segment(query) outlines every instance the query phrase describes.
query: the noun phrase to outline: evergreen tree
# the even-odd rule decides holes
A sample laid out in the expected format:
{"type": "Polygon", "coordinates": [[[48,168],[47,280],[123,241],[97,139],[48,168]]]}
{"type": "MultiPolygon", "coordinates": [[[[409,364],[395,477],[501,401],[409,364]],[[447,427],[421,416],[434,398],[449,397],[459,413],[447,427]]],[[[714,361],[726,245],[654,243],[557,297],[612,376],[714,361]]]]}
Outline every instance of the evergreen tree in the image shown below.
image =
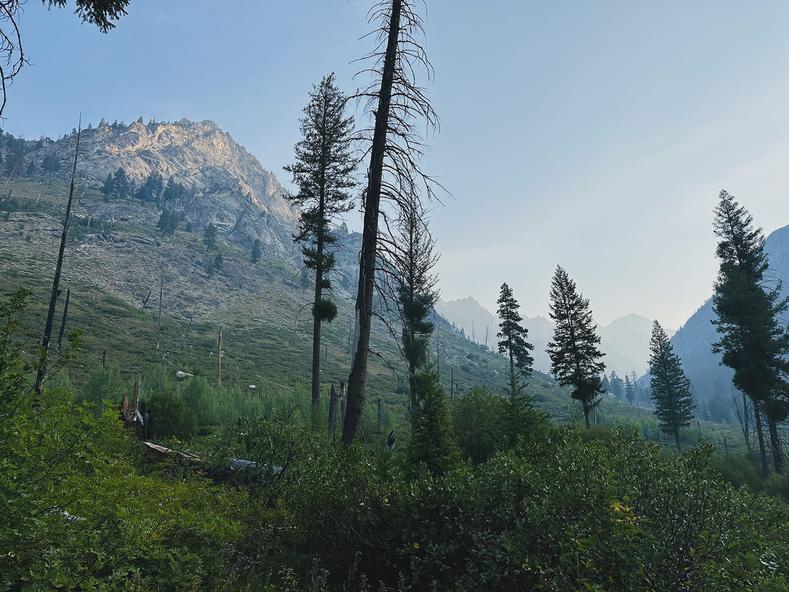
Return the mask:
{"type": "Polygon", "coordinates": [[[588,300],[578,293],[575,282],[570,278],[562,267],[558,266],[553,277],[550,293],[550,317],[555,323],[554,337],[548,346],[552,370],[560,385],[572,387],[571,397],[581,403],[586,427],[590,428],[590,412],[601,402],[599,397],[601,384],[600,375],[606,367],[601,359],[604,355],[599,349],[600,337],[596,334],[597,327],[594,323],[588,300]]]}
{"type": "Polygon", "coordinates": [[[781,287],[780,282],[771,288],[765,286],[764,275],[768,268],[768,260],[764,250],[764,237],[760,228],[755,228],[750,213],[725,191],[721,191],[715,212],[714,231],[719,240],[716,251],[720,264],[712,305],[718,318],[714,320],[721,338],[713,346],[714,351],[722,354],[723,363],[734,370],[733,382],[752,402],[759,446],[762,472],[767,474],[767,459],[762,422],[762,413],[766,412],[774,465],[777,472],[781,472],[783,467],[782,449],[777,424],[785,419],[788,407],[786,378],[789,341],[786,328],[780,325],[779,318],[789,307],[789,300],[780,297],[781,287]]]}
{"type": "Polygon", "coordinates": [[[214,250],[218,244],[216,244],[217,238],[217,227],[213,223],[209,223],[204,230],[203,241],[205,245],[208,250],[214,250]]]}
{"type": "Polygon", "coordinates": [[[169,178],[166,186],[161,194],[162,201],[165,206],[169,203],[174,203],[185,197],[187,192],[185,186],[171,178],[169,178]]]}
{"type": "Polygon", "coordinates": [[[45,155],[42,161],[42,167],[43,171],[50,173],[56,172],[60,170],[61,166],[60,160],[54,152],[48,153],[50,154],[45,155]]]}
{"type": "Polygon", "coordinates": [[[616,399],[623,400],[625,397],[624,382],[613,369],[610,374],[610,381],[611,393],[616,399]]]}
{"type": "Polygon", "coordinates": [[[633,405],[635,400],[635,384],[631,380],[630,376],[626,374],[624,381],[624,396],[627,401],[630,405],[633,405]]]}
{"type": "Polygon", "coordinates": [[[315,273],[313,308],[313,332],[311,397],[314,413],[319,409],[320,391],[321,323],[332,321],[336,314],[336,304],[323,293],[332,289],[329,275],[335,264],[335,256],[331,246],[337,241],[330,228],[339,215],[350,210],[353,204],[349,190],[355,185],[352,176],[355,166],[351,150],[353,119],[345,116],[346,96],[336,87],[334,74],[326,75],[311,92],[300,123],[302,138],[295,146],[295,163],[286,167],[299,191],[290,199],[302,209],[299,227],[295,240],[301,243],[304,265],[315,273]]]}
{"type": "Polygon", "coordinates": [[[133,191],[133,186],[126,173],[123,168],[118,168],[115,173],[112,180],[113,194],[118,197],[129,197],[133,191]]]}
{"type": "Polygon", "coordinates": [[[436,288],[437,280],[434,270],[437,258],[434,252],[434,241],[428,230],[426,212],[421,212],[418,202],[413,201],[410,207],[404,211],[398,223],[398,235],[392,246],[386,249],[387,257],[395,282],[395,298],[402,326],[401,338],[402,352],[408,369],[412,431],[415,427],[416,393],[416,374],[426,365],[429,339],[435,327],[429,318],[438,297],[436,288]]]}
{"type": "Polygon", "coordinates": [[[690,384],[683,371],[679,356],[675,353],[667,335],[658,321],[654,321],[650,343],[650,375],[651,397],[655,405],[655,413],[660,423],[661,430],[669,436],[673,436],[678,452],[680,449],[680,429],[689,426],[693,418],[694,405],[690,389],[690,384]]]}
{"type": "Polygon", "coordinates": [[[162,233],[166,235],[173,235],[178,226],[179,220],[177,214],[171,210],[164,209],[161,213],[157,226],[162,233]]]}
{"type": "Polygon", "coordinates": [[[101,191],[104,197],[104,202],[108,201],[110,196],[114,193],[114,185],[112,173],[108,173],[102,185],[101,191]]]}
{"type": "Polygon", "coordinates": [[[152,172],[145,180],[136,193],[136,197],[142,201],[155,203],[158,202],[162,192],[163,184],[163,180],[160,174],[156,172],[152,172]]]}
{"type": "Polygon", "coordinates": [[[607,393],[611,396],[611,386],[609,378],[604,374],[602,375],[601,384],[601,390],[603,393],[607,393]]]}
{"type": "Polygon", "coordinates": [[[534,346],[527,341],[528,331],[521,323],[522,319],[519,313],[519,305],[508,285],[504,283],[501,287],[497,303],[498,307],[497,313],[499,318],[498,351],[506,355],[508,359],[509,397],[513,400],[519,397],[523,390],[524,386],[523,380],[529,377],[532,373],[533,359],[531,352],[534,346]]]}
{"type": "Polygon", "coordinates": [[[459,459],[459,451],[453,437],[449,411],[445,395],[435,372],[431,370],[423,370],[415,376],[417,406],[414,421],[413,435],[408,448],[408,458],[413,465],[424,464],[433,476],[440,476],[457,463],[459,459]]]}
{"type": "Polygon", "coordinates": [[[252,263],[256,263],[260,260],[261,256],[261,243],[260,239],[255,239],[251,252],[250,259],[252,263]]]}
{"type": "Polygon", "coordinates": [[[101,191],[104,195],[104,201],[108,201],[110,196],[119,197],[128,197],[132,195],[133,191],[133,186],[126,173],[123,168],[118,168],[114,174],[108,174],[103,183],[101,191]]]}

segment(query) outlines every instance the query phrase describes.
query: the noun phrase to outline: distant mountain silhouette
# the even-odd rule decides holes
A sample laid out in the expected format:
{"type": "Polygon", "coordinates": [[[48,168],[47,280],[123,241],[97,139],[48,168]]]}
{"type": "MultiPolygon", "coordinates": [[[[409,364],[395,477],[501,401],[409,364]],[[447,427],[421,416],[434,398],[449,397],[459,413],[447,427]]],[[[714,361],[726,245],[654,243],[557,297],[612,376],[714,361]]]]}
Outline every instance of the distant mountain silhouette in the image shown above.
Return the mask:
{"type": "MultiPolygon", "coordinates": [[[[602,341],[601,346],[606,356],[605,360],[607,369],[614,370],[621,375],[633,372],[641,374],[647,371],[649,341],[652,321],[638,314],[629,314],[615,320],[599,329],[602,341]]],[[[449,321],[464,332],[467,337],[481,344],[485,344],[486,334],[488,347],[495,348],[498,329],[498,318],[472,297],[448,301],[440,301],[436,306],[436,310],[449,321]]],[[[529,340],[534,346],[534,368],[543,372],[550,372],[550,361],[545,349],[553,335],[553,324],[551,320],[541,316],[525,317],[524,324],[529,332],[529,340]]]]}

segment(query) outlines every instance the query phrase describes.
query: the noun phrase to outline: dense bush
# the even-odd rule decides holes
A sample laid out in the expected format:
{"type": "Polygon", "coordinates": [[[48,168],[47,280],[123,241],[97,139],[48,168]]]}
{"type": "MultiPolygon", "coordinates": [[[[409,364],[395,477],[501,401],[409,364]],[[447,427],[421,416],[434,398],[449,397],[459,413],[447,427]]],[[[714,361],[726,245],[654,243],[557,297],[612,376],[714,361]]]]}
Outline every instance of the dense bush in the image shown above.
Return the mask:
{"type": "MultiPolygon", "coordinates": [[[[90,403],[127,387],[112,369],[98,372],[76,397],[66,386],[48,388],[39,397],[30,390],[31,371],[12,337],[14,313],[21,307],[21,295],[0,311],[0,590],[303,590],[610,591],[789,591],[789,506],[776,495],[786,494],[787,477],[755,481],[748,465],[717,455],[706,445],[669,456],[631,431],[550,426],[523,401],[510,402],[478,390],[453,402],[453,432],[464,458],[434,466],[414,451],[388,451],[379,445],[343,447],[310,427],[309,415],[296,413],[287,399],[216,387],[201,378],[178,383],[165,370],[144,375],[141,394],[166,434],[187,437],[198,425],[206,431],[197,441],[206,459],[178,471],[150,470],[132,433],[123,429],[114,406],[102,412],[90,403]],[[758,495],[733,483],[763,490],[758,495]],[[231,458],[255,462],[229,464],[231,458]]],[[[440,457],[452,446],[443,432],[440,457]]],[[[443,426],[446,410],[434,416],[443,426]]]]}
{"type": "Polygon", "coordinates": [[[288,542],[304,557],[319,557],[327,571],[341,579],[353,571],[394,588],[401,582],[417,590],[786,590],[789,561],[789,509],[781,502],[769,497],[758,497],[719,482],[709,460],[711,450],[704,447],[670,457],[630,432],[600,432],[594,436],[573,428],[553,429],[542,445],[501,453],[483,465],[460,467],[437,479],[426,474],[410,481],[396,464],[358,449],[338,450],[328,445],[304,444],[288,477],[279,485],[278,502],[288,515],[293,537],[288,542]]]}
{"type": "Polygon", "coordinates": [[[98,415],[90,406],[75,403],[73,393],[51,388],[37,396],[32,389],[31,372],[13,339],[13,320],[21,305],[21,298],[0,310],[0,590],[173,590],[224,589],[223,573],[232,553],[231,542],[239,538],[242,526],[236,509],[242,506],[243,495],[233,490],[219,488],[197,477],[182,482],[167,482],[140,474],[134,466],[133,441],[124,433],[115,408],[98,415]]]}

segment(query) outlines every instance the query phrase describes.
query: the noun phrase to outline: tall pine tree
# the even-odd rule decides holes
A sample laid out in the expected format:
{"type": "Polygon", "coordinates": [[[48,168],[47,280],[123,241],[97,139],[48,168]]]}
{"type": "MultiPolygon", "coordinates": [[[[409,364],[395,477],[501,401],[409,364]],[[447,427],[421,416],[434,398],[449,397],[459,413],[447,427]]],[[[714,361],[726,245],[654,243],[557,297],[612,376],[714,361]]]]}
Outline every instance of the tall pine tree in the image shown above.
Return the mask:
{"type": "Polygon", "coordinates": [[[332,321],[336,314],[336,304],[323,293],[332,289],[329,274],[336,263],[332,247],[336,240],[330,228],[340,214],[350,210],[353,205],[349,190],[355,185],[352,175],[356,164],[351,151],[353,119],[345,116],[346,98],[336,85],[334,75],[330,73],[311,92],[300,123],[302,138],[295,146],[295,163],[286,167],[299,191],[290,198],[302,209],[296,241],[302,244],[303,261],[307,268],[314,271],[313,328],[311,395],[313,410],[317,412],[320,402],[321,323],[332,321]]]}
{"type": "Polygon", "coordinates": [[[570,278],[562,267],[558,266],[552,280],[550,295],[550,317],[555,322],[554,338],[548,345],[548,351],[551,361],[552,372],[561,386],[572,386],[571,397],[581,403],[586,427],[590,428],[590,413],[600,403],[601,381],[600,375],[606,369],[602,359],[604,354],[599,350],[600,338],[596,333],[597,327],[593,321],[589,303],[577,290],[575,282],[570,278]]]}
{"type": "Polygon", "coordinates": [[[434,250],[434,242],[427,225],[427,213],[422,210],[418,201],[413,199],[410,205],[403,211],[399,220],[397,235],[391,246],[385,250],[390,266],[395,278],[397,306],[402,325],[401,343],[403,355],[408,369],[412,431],[416,428],[417,391],[416,378],[418,372],[426,366],[429,338],[435,328],[429,317],[438,298],[437,279],[434,270],[438,258],[434,250]]]}
{"type": "Polygon", "coordinates": [[[690,383],[683,371],[679,357],[674,351],[667,334],[656,319],[653,324],[650,345],[650,375],[651,397],[655,405],[655,413],[660,423],[661,430],[668,435],[673,437],[678,451],[680,450],[680,429],[691,424],[693,417],[694,404],[690,390],[690,383]]]}
{"type": "Polygon", "coordinates": [[[713,298],[713,307],[718,319],[714,320],[721,338],[713,346],[714,351],[722,354],[723,363],[734,370],[733,383],[752,400],[762,472],[767,474],[767,456],[761,415],[766,412],[774,466],[777,472],[782,472],[783,460],[781,444],[777,424],[785,419],[787,411],[786,357],[789,352],[789,339],[786,328],[779,324],[779,317],[789,309],[789,301],[781,297],[781,283],[769,288],[765,285],[765,273],[768,268],[768,260],[764,250],[764,237],[760,228],[754,227],[751,215],[725,190],[720,192],[718,205],[715,210],[714,231],[719,240],[716,250],[720,265],[713,298]]]}
{"type": "Polygon", "coordinates": [[[506,355],[508,360],[509,395],[511,400],[518,398],[522,393],[524,386],[524,380],[532,374],[533,359],[531,352],[534,346],[527,341],[528,331],[522,324],[522,318],[519,313],[519,305],[510,287],[505,283],[501,285],[497,313],[499,318],[498,351],[506,355]]]}
{"type": "Polygon", "coordinates": [[[630,376],[626,374],[624,381],[624,396],[629,404],[633,405],[635,400],[635,386],[634,381],[631,380],[630,376]]]}

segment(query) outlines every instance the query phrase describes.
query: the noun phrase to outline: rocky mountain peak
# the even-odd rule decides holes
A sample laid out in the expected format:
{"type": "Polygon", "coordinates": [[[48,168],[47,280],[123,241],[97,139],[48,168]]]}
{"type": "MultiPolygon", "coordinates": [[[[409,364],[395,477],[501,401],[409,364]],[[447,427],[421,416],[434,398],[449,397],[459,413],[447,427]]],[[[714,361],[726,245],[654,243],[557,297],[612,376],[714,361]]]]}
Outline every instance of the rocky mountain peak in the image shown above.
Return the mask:
{"type": "MultiPolygon", "coordinates": [[[[292,235],[299,215],[286,198],[286,192],[274,175],[263,167],[258,160],[213,121],[194,121],[183,119],[173,122],[144,121],[140,119],[130,124],[100,122],[98,126],[89,126],[82,131],[79,166],[81,185],[101,187],[106,177],[122,169],[135,187],[140,187],[152,173],[160,174],[166,184],[170,179],[186,187],[186,198],[166,206],[198,228],[213,222],[226,240],[246,245],[258,239],[282,252],[293,252],[292,235]]],[[[73,153],[76,130],[57,140],[24,141],[23,159],[16,176],[23,175],[27,172],[65,180],[68,174],[73,153]]],[[[13,143],[5,140],[6,151],[13,143]]]]}

